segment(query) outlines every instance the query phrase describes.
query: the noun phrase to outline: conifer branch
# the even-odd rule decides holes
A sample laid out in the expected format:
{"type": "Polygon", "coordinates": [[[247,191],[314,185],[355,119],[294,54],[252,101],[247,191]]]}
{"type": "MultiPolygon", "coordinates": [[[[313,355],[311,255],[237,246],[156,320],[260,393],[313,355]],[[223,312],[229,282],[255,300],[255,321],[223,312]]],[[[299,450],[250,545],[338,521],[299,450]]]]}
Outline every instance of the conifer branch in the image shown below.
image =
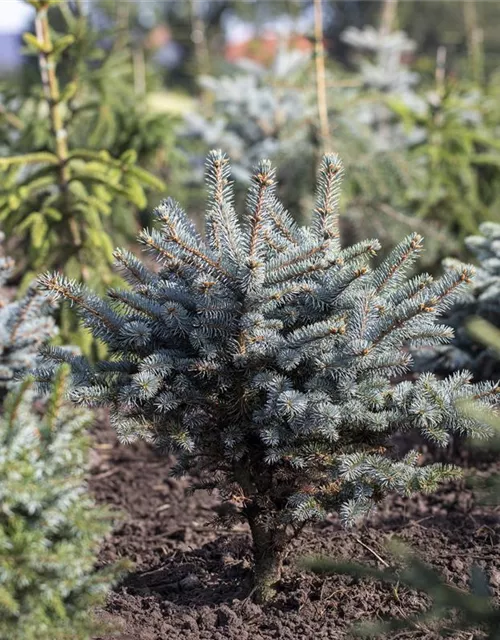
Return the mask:
{"type": "Polygon", "coordinates": [[[338,208],[340,191],[340,187],[343,175],[343,166],[339,157],[334,154],[324,156],[321,164],[314,212],[312,226],[317,236],[325,240],[339,238],[338,221],[338,208]]]}
{"type": "Polygon", "coordinates": [[[263,162],[257,169],[252,176],[252,180],[255,186],[249,192],[251,217],[250,222],[249,255],[250,260],[256,257],[257,249],[260,245],[259,241],[263,225],[263,217],[266,212],[267,198],[269,190],[275,186],[275,175],[269,162],[263,162]]]}
{"type": "Polygon", "coordinates": [[[42,163],[52,165],[59,165],[59,157],[49,152],[34,152],[32,153],[15,156],[3,157],[0,158],[0,167],[8,167],[18,165],[26,165],[42,163]]]}
{"type": "Polygon", "coordinates": [[[73,282],[57,274],[45,274],[39,278],[38,282],[40,289],[52,293],[55,299],[62,298],[66,300],[72,305],[84,310],[89,314],[94,317],[111,331],[116,332],[119,328],[119,323],[117,319],[113,320],[109,314],[105,314],[94,305],[90,303],[88,296],[81,285],[73,281],[73,282]]]}

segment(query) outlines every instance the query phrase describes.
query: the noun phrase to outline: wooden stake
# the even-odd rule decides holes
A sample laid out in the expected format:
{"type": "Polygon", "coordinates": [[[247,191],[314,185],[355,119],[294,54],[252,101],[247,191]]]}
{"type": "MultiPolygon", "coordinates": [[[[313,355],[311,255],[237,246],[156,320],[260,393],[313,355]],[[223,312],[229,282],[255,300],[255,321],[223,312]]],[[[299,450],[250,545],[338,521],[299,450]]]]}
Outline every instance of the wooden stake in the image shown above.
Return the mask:
{"type": "Polygon", "coordinates": [[[484,78],[483,51],[483,40],[484,36],[483,31],[478,25],[478,20],[476,4],[476,0],[464,0],[463,7],[465,29],[466,31],[468,55],[473,80],[481,84],[484,78]]]}
{"type": "Polygon", "coordinates": [[[382,10],[379,30],[382,35],[387,35],[391,33],[393,29],[397,12],[398,0],[384,0],[382,10]]]}
{"type": "Polygon", "coordinates": [[[320,127],[321,142],[323,147],[331,143],[328,116],[326,89],[325,52],[323,37],[323,9],[322,4],[323,0],[314,0],[314,16],[315,38],[315,60],[316,80],[317,102],[320,127]]]}
{"type": "Polygon", "coordinates": [[[442,45],[438,47],[436,58],[436,68],[435,72],[436,88],[441,95],[444,89],[446,74],[446,66],[447,50],[445,46],[442,45]]]}

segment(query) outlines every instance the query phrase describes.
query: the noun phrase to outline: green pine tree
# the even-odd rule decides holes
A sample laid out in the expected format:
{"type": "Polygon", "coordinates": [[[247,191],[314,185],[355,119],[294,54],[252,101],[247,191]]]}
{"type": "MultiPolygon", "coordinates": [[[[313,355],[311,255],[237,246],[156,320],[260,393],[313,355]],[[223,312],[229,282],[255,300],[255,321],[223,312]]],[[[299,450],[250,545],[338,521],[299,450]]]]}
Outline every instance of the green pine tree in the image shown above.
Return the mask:
{"type": "MultiPolygon", "coordinates": [[[[82,36],[80,41],[72,33],[62,34],[51,29],[48,13],[56,8],[67,9],[63,0],[29,0],[36,10],[36,35],[26,32],[25,39],[29,52],[37,56],[41,83],[21,107],[20,113],[28,122],[27,129],[13,132],[3,146],[8,155],[0,156],[0,222],[8,235],[19,242],[20,265],[24,273],[22,287],[32,279],[34,274],[47,267],[61,269],[69,276],[102,290],[116,280],[110,269],[115,234],[126,226],[129,232],[135,229],[134,212],[147,207],[147,189],[163,190],[163,182],[136,164],[140,147],[123,150],[123,140],[119,145],[113,131],[106,136],[100,124],[104,116],[99,104],[100,95],[97,91],[97,102],[86,98],[90,83],[97,84],[95,76],[101,74],[101,93],[105,90],[107,78],[113,78],[115,66],[106,67],[107,60],[81,85],[78,74],[83,70],[72,62],[69,66],[77,75],[61,84],[59,70],[72,48],[88,40],[82,36]],[[114,148],[120,148],[120,155],[116,156],[97,144],[97,139],[88,143],[79,127],[80,112],[84,112],[87,122],[82,131],[88,131],[91,124],[100,131],[100,143],[114,139],[114,148]],[[91,120],[92,109],[97,120],[91,120]]],[[[66,314],[61,318],[61,330],[65,340],[73,334],[75,326],[73,316],[66,314]]],[[[80,332],[76,342],[88,350],[88,336],[80,332]]],[[[73,27],[77,31],[78,21],[73,27]]]]}
{"type": "Polygon", "coordinates": [[[477,232],[479,225],[486,220],[498,220],[500,197],[500,145],[497,140],[496,132],[500,123],[497,113],[490,108],[491,97],[479,87],[447,79],[441,88],[424,93],[424,108],[417,109],[396,99],[388,103],[410,130],[417,128],[422,134],[421,139],[412,146],[409,152],[410,162],[416,169],[407,193],[409,207],[415,211],[415,215],[426,220],[437,221],[461,240],[468,234],[477,232]]]}

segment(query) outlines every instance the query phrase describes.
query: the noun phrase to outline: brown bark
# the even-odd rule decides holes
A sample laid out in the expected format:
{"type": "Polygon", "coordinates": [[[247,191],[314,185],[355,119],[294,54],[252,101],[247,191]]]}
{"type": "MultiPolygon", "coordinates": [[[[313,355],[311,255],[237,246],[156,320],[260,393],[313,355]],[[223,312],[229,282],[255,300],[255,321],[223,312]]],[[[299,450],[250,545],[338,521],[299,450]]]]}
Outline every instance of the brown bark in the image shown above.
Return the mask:
{"type": "Polygon", "coordinates": [[[259,512],[247,515],[252,535],[254,546],[254,584],[253,595],[255,602],[264,603],[272,599],[275,594],[275,587],[281,578],[283,561],[289,540],[285,525],[273,526],[266,523],[262,513],[259,512]]]}

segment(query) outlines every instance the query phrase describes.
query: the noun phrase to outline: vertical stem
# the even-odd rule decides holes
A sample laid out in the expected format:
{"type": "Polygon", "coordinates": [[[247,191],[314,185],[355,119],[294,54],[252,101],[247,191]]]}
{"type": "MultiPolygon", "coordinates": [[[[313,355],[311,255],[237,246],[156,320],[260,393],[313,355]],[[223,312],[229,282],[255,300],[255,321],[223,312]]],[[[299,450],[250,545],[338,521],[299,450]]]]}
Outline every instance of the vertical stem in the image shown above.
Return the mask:
{"type": "Polygon", "coordinates": [[[248,520],[254,545],[254,599],[260,603],[266,603],[275,596],[275,586],[281,579],[283,560],[289,539],[286,533],[286,526],[271,526],[257,509],[250,507],[247,513],[248,520]]]}
{"type": "Polygon", "coordinates": [[[35,24],[37,39],[44,49],[39,54],[39,64],[45,97],[48,103],[52,129],[55,138],[56,154],[59,160],[59,181],[61,189],[66,191],[69,180],[69,174],[67,166],[68,153],[67,132],[65,128],[60,106],[60,91],[56,71],[56,63],[54,57],[48,17],[48,3],[42,2],[37,9],[35,24]]]}
{"type": "MultiPolygon", "coordinates": [[[[380,20],[379,31],[382,42],[377,54],[378,65],[389,71],[393,66],[395,62],[391,53],[391,47],[389,46],[388,39],[393,30],[397,12],[398,0],[384,0],[383,2],[380,20]]],[[[380,120],[377,126],[378,131],[381,137],[387,141],[390,137],[390,124],[387,115],[384,115],[386,109],[378,107],[380,110],[380,120]]],[[[401,61],[400,57],[397,63],[398,67],[401,61]]]]}
{"type": "Polygon", "coordinates": [[[144,47],[140,46],[132,51],[133,64],[134,90],[136,95],[145,96],[147,92],[147,74],[144,47]]]}
{"type": "Polygon", "coordinates": [[[324,28],[323,21],[323,9],[322,4],[323,0],[314,0],[314,24],[315,46],[315,58],[316,80],[317,102],[320,127],[321,141],[323,147],[331,142],[329,128],[326,89],[325,56],[325,50],[323,40],[323,32],[324,28]]]}
{"type": "MultiPolygon", "coordinates": [[[[69,182],[71,177],[67,162],[69,154],[68,145],[68,136],[61,110],[61,95],[56,70],[56,63],[50,31],[48,16],[49,2],[40,2],[36,9],[35,27],[37,40],[43,46],[39,54],[39,65],[44,94],[48,104],[51,122],[51,126],[55,143],[55,151],[59,161],[58,168],[58,182],[62,197],[67,203],[69,182]]],[[[74,218],[68,214],[68,223],[74,244],[77,246],[81,246],[81,239],[78,227],[74,218]]]]}
{"type": "Polygon", "coordinates": [[[116,15],[117,27],[117,36],[115,46],[118,50],[128,47],[129,41],[130,10],[130,2],[121,0],[123,1],[117,3],[117,11],[116,15]]]}
{"type": "Polygon", "coordinates": [[[398,0],[384,0],[381,16],[379,32],[383,35],[387,35],[391,33],[393,29],[397,11],[398,0]]]}
{"type": "Polygon", "coordinates": [[[191,21],[191,39],[194,45],[195,56],[197,69],[197,73],[200,74],[207,73],[209,69],[209,51],[206,36],[205,24],[195,5],[196,0],[189,0],[190,15],[191,21]]]}
{"type": "Polygon", "coordinates": [[[468,55],[473,80],[480,84],[483,82],[483,30],[478,25],[477,8],[474,0],[464,0],[463,7],[465,27],[466,31],[468,55]]]}
{"type": "Polygon", "coordinates": [[[438,48],[436,56],[436,68],[435,73],[436,87],[440,96],[443,94],[445,82],[446,72],[446,66],[447,50],[445,46],[441,45],[438,48]]]}

